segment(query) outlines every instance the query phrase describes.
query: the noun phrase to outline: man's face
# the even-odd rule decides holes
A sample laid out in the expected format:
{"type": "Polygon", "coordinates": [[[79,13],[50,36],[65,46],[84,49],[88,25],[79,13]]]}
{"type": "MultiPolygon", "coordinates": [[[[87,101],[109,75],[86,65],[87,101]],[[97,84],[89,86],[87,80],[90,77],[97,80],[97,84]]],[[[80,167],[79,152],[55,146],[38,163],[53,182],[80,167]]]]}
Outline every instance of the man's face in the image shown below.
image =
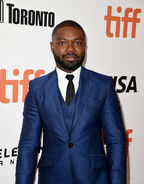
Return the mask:
{"type": "Polygon", "coordinates": [[[63,27],[58,29],[54,35],[53,40],[51,43],[51,49],[55,58],[57,67],[58,67],[63,70],[69,72],[71,72],[75,70],[82,65],[83,61],[84,61],[86,44],[85,41],[85,36],[83,32],[79,29],[75,27],[67,26],[68,27],[63,27]]]}

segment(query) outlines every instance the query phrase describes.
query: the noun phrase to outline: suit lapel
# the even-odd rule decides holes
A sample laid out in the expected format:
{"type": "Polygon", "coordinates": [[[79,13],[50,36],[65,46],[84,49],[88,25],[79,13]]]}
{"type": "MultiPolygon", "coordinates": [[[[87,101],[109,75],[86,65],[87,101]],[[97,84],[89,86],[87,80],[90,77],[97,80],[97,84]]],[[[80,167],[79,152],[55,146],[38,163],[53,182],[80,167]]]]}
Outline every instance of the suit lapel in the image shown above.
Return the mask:
{"type": "Polygon", "coordinates": [[[62,134],[64,138],[68,138],[68,134],[65,123],[63,117],[61,106],[58,94],[58,81],[56,69],[51,73],[51,75],[49,77],[48,81],[46,85],[45,91],[45,95],[46,95],[48,100],[50,103],[52,107],[51,109],[49,107],[49,111],[50,110],[53,110],[58,122],[56,124],[57,127],[60,123],[61,129],[63,132],[62,134]]]}
{"type": "Polygon", "coordinates": [[[84,108],[85,104],[87,104],[88,100],[88,98],[92,89],[92,85],[89,79],[88,78],[87,74],[87,70],[82,66],[80,75],[79,88],[78,98],[77,101],[75,114],[72,126],[71,131],[77,126],[78,122],[79,119],[82,112],[84,108]]]}

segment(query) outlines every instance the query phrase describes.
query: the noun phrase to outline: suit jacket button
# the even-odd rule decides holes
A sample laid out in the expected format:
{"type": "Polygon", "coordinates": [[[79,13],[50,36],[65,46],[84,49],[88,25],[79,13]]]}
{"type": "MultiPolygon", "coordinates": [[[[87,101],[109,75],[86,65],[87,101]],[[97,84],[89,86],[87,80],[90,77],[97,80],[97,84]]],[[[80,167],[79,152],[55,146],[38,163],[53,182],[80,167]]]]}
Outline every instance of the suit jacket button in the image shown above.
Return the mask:
{"type": "Polygon", "coordinates": [[[70,142],[68,146],[71,147],[73,146],[73,143],[70,142]]]}

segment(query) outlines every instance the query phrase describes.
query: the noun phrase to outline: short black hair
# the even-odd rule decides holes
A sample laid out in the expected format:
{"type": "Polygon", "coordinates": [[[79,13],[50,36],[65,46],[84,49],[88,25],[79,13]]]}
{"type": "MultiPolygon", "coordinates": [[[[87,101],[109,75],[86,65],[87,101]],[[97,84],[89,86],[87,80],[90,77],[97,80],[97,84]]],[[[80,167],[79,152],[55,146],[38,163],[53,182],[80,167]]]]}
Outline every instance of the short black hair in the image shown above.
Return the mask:
{"type": "Polygon", "coordinates": [[[63,21],[57,25],[56,26],[53,31],[52,34],[52,40],[57,30],[63,27],[68,27],[66,26],[75,27],[79,29],[83,32],[84,36],[86,37],[85,31],[83,29],[81,25],[76,22],[72,20],[67,20],[63,21]]]}

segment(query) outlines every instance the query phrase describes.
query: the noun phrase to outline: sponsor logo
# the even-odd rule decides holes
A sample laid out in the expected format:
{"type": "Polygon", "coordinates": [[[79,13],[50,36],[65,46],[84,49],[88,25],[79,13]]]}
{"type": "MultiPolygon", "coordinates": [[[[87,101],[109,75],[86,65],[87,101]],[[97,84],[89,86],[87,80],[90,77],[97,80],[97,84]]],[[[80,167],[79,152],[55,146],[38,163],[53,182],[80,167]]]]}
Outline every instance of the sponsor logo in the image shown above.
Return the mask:
{"type": "Polygon", "coordinates": [[[7,10],[7,16],[5,16],[6,17],[9,19],[5,20],[5,23],[11,24],[24,25],[33,26],[50,27],[54,27],[55,23],[55,13],[50,11],[50,12],[45,11],[33,10],[32,9],[28,10],[23,8],[21,9],[17,7],[14,4],[8,3],[7,2],[5,7],[4,4],[3,0],[0,0],[0,22],[3,23],[4,21],[4,9],[6,8],[7,10]]]}
{"type": "Polygon", "coordinates": [[[18,147],[13,147],[15,148],[0,148],[0,166],[10,165],[14,165],[16,163],[16,159],[18,152],[18,147]]]}
{"type": "MultiPolygon", "coordinates": [[[[137,9],[130,8],[126,8],[123,12],[124,12],[124,16],[116,16],[112,15],[112,11],[113,7],[112,6],[108,6],[107,9],[107,15],[104,16],[104,20],[106,21],[106,33],[107,37],[111,37],[110,38],[114,37],[114,33],[111,30],[114,21],[115,23],[115,37],[119,38],[120,36],[121,25],[122,26],[123,26],[122,36],[123,38],[127,38],[128,26],[130,24],[132,24],[131,33],[131,38],[135,38],[136,36],[136,27],[138,22],[139,24],[141,20],[136,16],[141,13],[141,9],[137,8],[137,9]]],[[[117,14],[120,14],[122,11],[123,10],[121,6],[117,7],[117,14]]]]}
{"type": "Polygon", "coordinates": [[[126,77],[128,76],[123,76],[117,77],[119,76],[115,76],[113,77],[114,81],[114,86],[117,93],[123,93],[123,92],[127,93],[131,92],[136,93],[137,91],[137,87],[136,76],[126,77]]]}
{"type": "Polygon", "coordinates": [[[37,70],[35,71],[31,69],[28,69],[23,72],[23,79],[19,80],[18,78],[20,73],[19,69],[14,69],[13,71],[13,75],[14,79],[7,79],[7,73],[6,69],[1,69],[0,72],[0,102],[5,103],[9,103],[11,102],[16,103],[18,102],[19,94],[20,93],[19,90],[20,86],[22,86],[22,99],[20,101],[24,102],[26,94],[27,94],[28,90],[29,81],[30,81],[29,77],[35,78],[39,77],[44,74],[45,74],[45,71],[42,69],[37,70]],[[12,95],[9,97],[7,97],[7,89],[8,85],[11,89],[12,87],[12,95]]]}
{"type": "Polygon", "coordinates": [[[3,0],[0,0],[0,23],[3,23],[4,21],[4,4],[3,0]]]}
{"type": "Polygon", "coordinates": [[[132,135],[129,135],[133,133],[133,129],[129,129],[127,130],[126,131],[126,153],[128,157],[129,153],[129,143],[133,141],[133,140],[130,136],[132,135]]]}

